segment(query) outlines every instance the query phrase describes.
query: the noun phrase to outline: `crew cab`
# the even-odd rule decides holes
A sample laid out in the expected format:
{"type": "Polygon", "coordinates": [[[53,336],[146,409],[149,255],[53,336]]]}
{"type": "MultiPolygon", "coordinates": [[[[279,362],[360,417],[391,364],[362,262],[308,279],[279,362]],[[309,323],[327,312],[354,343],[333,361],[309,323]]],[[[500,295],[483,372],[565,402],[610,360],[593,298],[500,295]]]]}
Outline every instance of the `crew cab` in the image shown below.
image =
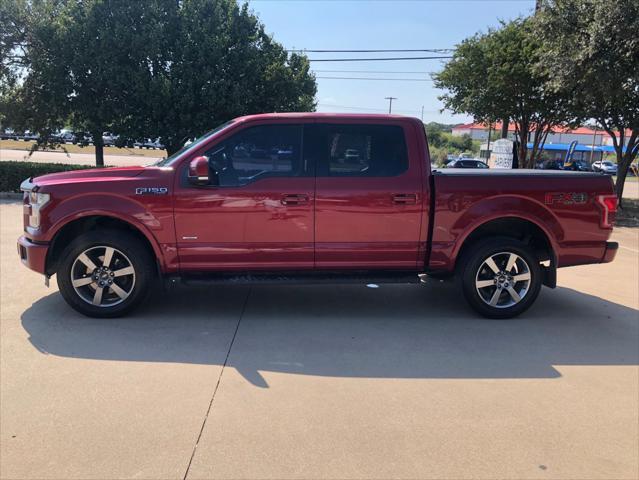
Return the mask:
{"type": "Polygon", "coordinates": [[[483,316],[507,319],[523,312],[534,302],[542,285],[556,286],[556,268],[613,261],[618,245],[609,241],[618,202],[609,176],[594,173],[488,169],[432,169],[424,126],[418,119],[397,116],[305,113],[301,114],[263,114],[238,118],[218,127],[167,158],[149,166],[84,170],[46,175],[26,180],[21,186],[24,193],[24,235],[18,239],[18,254],[25,265],[48,278],[56,273],[60,292],[70,306],[88,316],[111,317],[128,313],[146,298],[156,281],[259,283],[267,282],[420,283],[428,275],[440,278],[457,276],[467,302],[483,316]]]}

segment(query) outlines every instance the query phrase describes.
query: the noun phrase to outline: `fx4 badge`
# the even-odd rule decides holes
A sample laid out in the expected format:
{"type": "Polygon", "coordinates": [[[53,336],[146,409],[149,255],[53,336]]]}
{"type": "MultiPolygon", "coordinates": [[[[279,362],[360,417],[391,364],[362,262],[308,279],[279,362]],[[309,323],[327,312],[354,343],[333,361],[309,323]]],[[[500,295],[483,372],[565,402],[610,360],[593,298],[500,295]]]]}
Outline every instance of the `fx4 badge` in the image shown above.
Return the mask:
{"type": "Polygon", "coordinates": [[[588,197],[587,193],[567,192],[559,192],[555,193],[546,193],[545,198],[545,204],[550,205],[559,204],[564,205],[583,204],[587,203],[588,197]]]}
{"type": "Polygon", "coordinates": [[[139,187],[134,191],[138,195],[166,195],[168,192],[168,188],[166,187],[139,187]]]}

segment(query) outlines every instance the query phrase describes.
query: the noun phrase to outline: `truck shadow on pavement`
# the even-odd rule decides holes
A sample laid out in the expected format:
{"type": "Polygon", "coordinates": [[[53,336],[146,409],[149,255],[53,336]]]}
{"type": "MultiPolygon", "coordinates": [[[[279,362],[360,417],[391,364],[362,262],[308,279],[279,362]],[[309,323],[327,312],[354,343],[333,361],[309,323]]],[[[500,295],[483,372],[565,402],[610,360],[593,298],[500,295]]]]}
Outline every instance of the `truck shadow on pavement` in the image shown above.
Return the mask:
{"type": "Polygon", "coordinates": [[[536,304],[525,314],[514,320],[498,321],[479,318],[467,308],[455,285],[433,282],[426,285],[389,285],[374,289],[358,286],[220,286],[208,288],[182,288],[153,296],[148,305],[127,318],[101,320],[83,317],[70,309],[56,292],[37,301],[22,314],[22,323],[33,346],[43,353],[65,357],[110,361],[169,362],[223,365],[228,354],[227,367],[234,368],[256,387],[269,387],[261,372],[272,372],[335,377],[500,379],[511,378],[554,378],[562,376],[555,366],[588,365],[639,365],[639,314],[637,310],[569,289],[543,290],[536,304]]]}

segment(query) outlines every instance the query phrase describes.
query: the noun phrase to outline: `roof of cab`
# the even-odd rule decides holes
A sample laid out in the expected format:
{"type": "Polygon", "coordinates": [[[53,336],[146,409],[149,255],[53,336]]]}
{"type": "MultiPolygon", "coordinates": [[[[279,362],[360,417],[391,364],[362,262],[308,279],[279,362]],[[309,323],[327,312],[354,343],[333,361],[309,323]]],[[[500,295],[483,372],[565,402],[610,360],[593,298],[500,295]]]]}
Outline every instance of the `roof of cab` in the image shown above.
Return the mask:
{"type": "Polygon", "coordinates": [[[359,121],[374,120],[398,120],[402,119],[419,120],[414,117],[390,114],[347,113],[301,112],[294,112],[290,113],[268,113],[249,115],[236,118],[235,121],[263,120],[274,119],[315,119],[320,120],[343,119],[351,119],[359,121]]]}

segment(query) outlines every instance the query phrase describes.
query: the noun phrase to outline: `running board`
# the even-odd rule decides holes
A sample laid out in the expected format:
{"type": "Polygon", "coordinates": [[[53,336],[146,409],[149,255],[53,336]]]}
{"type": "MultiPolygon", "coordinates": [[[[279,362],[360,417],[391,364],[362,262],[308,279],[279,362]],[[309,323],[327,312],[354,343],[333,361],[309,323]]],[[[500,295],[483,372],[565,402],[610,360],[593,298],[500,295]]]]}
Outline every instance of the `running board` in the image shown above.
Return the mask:
{"type": "Polygon", "coordinates": [[[275,284],[280,285],[303,284],[387,284],[391,283],[400,284],[414,284],[422,281],[419,273],[402,271],[398,272],[363,272],[298,272],[268,273],[253,272],[249,273],[203,273],[183,275],[180,277],[171,279],[172,283],[178,280],[187,285],[233,284],[252,285],[266,285],[275,284]]]}

